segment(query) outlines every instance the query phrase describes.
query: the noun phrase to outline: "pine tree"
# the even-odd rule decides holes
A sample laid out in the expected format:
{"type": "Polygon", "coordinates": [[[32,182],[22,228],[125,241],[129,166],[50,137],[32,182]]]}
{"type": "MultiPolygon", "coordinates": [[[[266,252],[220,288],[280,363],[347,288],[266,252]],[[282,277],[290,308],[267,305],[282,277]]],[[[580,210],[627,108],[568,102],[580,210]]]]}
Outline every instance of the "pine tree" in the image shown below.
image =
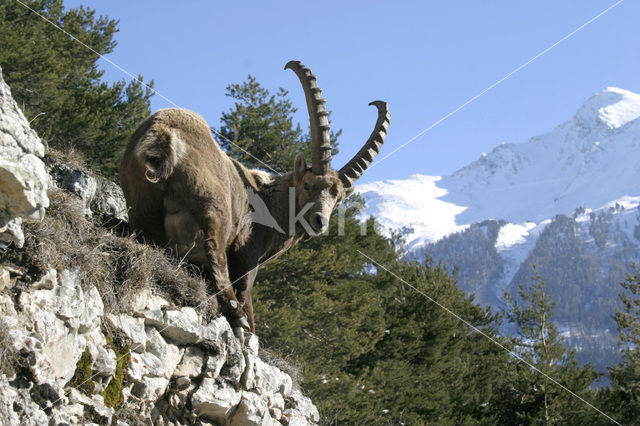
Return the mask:
{"type": "Polygon", "coordinates": [[[618,309],[614,316],[619,334],[622,347],[622,362],[610,368],[609,372],[611,380],[611,390],[607,397],[608,406],[618,415],[617,421],[632,424],[640,419],[640,291],[640,272],[634,275],[629,273],[625,281],[621,283],[624,290],[620,295],[623,309],[618,309]]]}
{"type": "Polygon", "coordinates": [[[504,297],[509,309],[506,313],[506,317],[519,327],[519,333],[515,341],[515,352],[519,358],[513,358],[509,377],[500,395],[499,402],[500,420],[507,423],[532,424],[561,424],[574,422],[581,418],[592,419],[594,414],[591,408],[567,391],[567,389],[587,400],[593,398],[590,386],[598,375],[589,364],[580,367],[575,358],[575,350],[567,349],[553,321],[554,304],[539,273],[534,268],[533,283],[528,287],[518,285],[518,293],[522,302],[515,301],[505,290],[504,297]],[[560,383],[565,389],[554,382],[560,383]]]}
{"type": "Polygon", "coordinates": [[[135,128],[149,113],[150,89],[142,85],[142,76],[128,84],[123,80],[110,85],[101,80],[104,72],[97,67],[98,56],[77,41],[81,41],[102,55],[112,52],[116,44],[113,38],[117,30],[117,21],[104,16],[96,17],[95,11],[82,7],[65,11],[62,0],[24,0],[25,4],[35,11],[31,11],[15,0],[0,3],[0,61],[4,78],[11,88],[13,96],[40,137],[53,147],[60,149],[74,148],[83,153],[90,163],[107,174],[114,175],[117,170],[121,152],[135,128]],[[36,12],[63,29],[67,34],[43,19],[36,12]]]}
{"type": "MultiPolygon", "coordinates": [[[[285,89],[280,88],[276,95],[271,95],[267,89],[261,86],[253,76],[249,75],[246,81],[239,84],[230,84],[227,88],[227,96],[236,100],[233,108],[222,114],[220,131],[213,130],[219,136],[215,138],[227,153],[249,167],[267,169],[281,173],[292,170],[295,157],[299,152],[305,153],[307,158],[311,159],[311,140],[309,134],[304,132],[300,124],[293,125],[293,116],[297,110],[292,104],[285,89]]],[[[337,152],[338,140],[341,131],[330,133],[334,156],[337,152]]]]}

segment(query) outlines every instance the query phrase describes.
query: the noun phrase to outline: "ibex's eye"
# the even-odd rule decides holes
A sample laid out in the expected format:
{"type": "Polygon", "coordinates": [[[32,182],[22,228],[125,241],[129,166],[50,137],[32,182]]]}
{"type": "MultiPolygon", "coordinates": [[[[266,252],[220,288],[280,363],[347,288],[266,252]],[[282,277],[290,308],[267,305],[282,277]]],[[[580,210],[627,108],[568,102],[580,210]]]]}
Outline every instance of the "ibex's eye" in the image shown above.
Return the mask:
{"type": "Polygon", "coordinates": [[[309,182],[305,182],[303,186],[304,186],[304,190],[309,191],[311,190],[311,184],[309,182]]]}

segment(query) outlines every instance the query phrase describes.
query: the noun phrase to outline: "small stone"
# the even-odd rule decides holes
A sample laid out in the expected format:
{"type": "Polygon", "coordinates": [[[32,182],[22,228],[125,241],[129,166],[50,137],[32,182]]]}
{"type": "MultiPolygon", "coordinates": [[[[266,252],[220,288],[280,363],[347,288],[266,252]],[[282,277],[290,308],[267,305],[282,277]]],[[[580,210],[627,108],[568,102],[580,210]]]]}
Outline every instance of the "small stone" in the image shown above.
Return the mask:
{"type": "Polygon", "coordinates": [[[153,327],[146,327],[147,340],[146,345],[147,349],[147,353],[143,354],[143,358],[154,362],[155,358],[161,363],[156,367],[149,366],[149,373],[160,377],[170,378],[183,356],[184,350],[173,344],[166,342],[157,330],[153,327]]]}
{"type": "Polygon", "coordinates": [[[202,350],[195,346],[191,346],[186,349],[183,357],[173,374],[175,376],[185,376],[193,378],[201,375],[204,363],[205,354],[202,350]]]}
{"type": "Polygon", "coordinates": [[[269,410],[272,417],[276,420],[280,420],[282,417],[282,412],[280,409],[273,407],[272,406],[269,410]]]}
{"type": "Polygon", "coordinates": [[[0,291],[11,288],[12,284],[9,271],[3,268],[0,268],[0,291]]]}
{"type": "Polygon", "coordinates": [[[239,403],[242,395],[229,386],[223,383],[219,384],[213,379],[208,378],[204,378],[199,388],[192,396],[191,401],[194,412],[198,415],[216,422],[223,424],[233,410],[239,403]]]}
{"type": "Polygon", "coordinates": [[[36,283],[32,284],[31,288],[35,290],[40,289],[50,290],[54,288],[57,284],[57,271],[54,269],[49,269],[36,283]]]}
{"type": "Polygon", "coordinates": [[[144,288],[135,294],[132,299],[132,308],[134,313],[140,313],[146,310],[150,310],[159,311],[164,307],[169,305],[168,301],[167,301],[161,297],[154,295],[150,289],[144,288]]]}
{"type": "Polygon", "coordinates": [[[177,310],[167,310],[164,314],[164,326],[159,330],[163,335],[172,340],[179,345],[188,345],[198,343],[201,339],[201,328],[200,319],[194,308],[188,307],[184,307],[177,310]]]}
{"type": "Polygon", "coordinates": [[[157,327],[161,329],[165,327],[164,320],[164,312],[160,309],[146,309],[135,313],[144,319],[145,325],[157,327]]]}
{"type": "Polygon", "coordinates": [[[258,356],[259,350],[259,341],[258,336],[252,333],[248,332],[245,331],[245,346],[250,350],[253,355],[258,356]]]}
{"type": "Polygon", "coordinates": [[[133,385],[132,393],[143,401],[153,402],[159,399],[164,393],[169,383],[168,379],[160,377],[146,377],[140,382],[133,385]]]}
{"type": "Polygon", "coordinates": [[[270,408],[274,408],[280,410],[280,411],[284,410],[285,406],[285,402],[283,397],[281,393],[277,393],[275,394],[269,394],[267,397],[269,405],[270,408]]]}
{"type": "Polygon", "coordinates": [[[121,331],[125,336],[131,340],[132,345],[130,350],[140,353],[144,352],[146,349],[147,336],[145,332],[145,324],[143,318],[136,318],[123,314],[115,315],[117,314],[106,314],[103,318],[108,326],[114,329],[121,331]]]}
{"type": "Polygon", "coordinates": [[[228,425],[233,426],[247,425],[248,426],[275,425],[279,424],[271,417],[265,398],[255,393],[243,391],[241,400],[239,406],[235,411],[232,418],[227,423],[228,425]]]}
{"type": "Polygon", "coordinates": [[[282,395],[287,396],[292,392],[292,381],[291,377],[275,367],[267,364],[259,358],[255,358],[255,373],[253,381],[247,384],[247,388],[251,389],[255,388],[258,392],[269,394],[281,393],[282,395]]]}

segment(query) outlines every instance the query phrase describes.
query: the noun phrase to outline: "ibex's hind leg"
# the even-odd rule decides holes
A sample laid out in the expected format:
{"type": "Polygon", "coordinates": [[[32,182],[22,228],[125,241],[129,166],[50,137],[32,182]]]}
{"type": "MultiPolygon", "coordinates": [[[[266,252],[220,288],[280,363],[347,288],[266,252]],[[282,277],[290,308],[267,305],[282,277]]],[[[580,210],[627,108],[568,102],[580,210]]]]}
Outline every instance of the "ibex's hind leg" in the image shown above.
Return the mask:
{"type": "Polygon", "coordinates": [[[220,244],[218,240],[212,231],[212,228],[208,227],[209,232],[206,233],[207,237],[204,242],[207,259],[206,270],[212,285],[212,289],[220,302],[222,312],[227,318],[233,327],[242,327],[246,329],[250,329],[249,323],[235,295],[234,289],[229,277],[226,252],[224,246],[220,244]]]}

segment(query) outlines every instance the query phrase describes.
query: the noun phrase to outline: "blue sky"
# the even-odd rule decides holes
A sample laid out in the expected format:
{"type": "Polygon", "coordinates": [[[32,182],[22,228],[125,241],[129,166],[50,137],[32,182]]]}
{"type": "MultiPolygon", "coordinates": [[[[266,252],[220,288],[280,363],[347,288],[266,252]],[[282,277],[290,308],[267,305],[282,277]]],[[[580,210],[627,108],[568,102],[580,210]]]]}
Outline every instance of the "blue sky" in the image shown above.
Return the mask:
{"type": "MultiPolygon", "coordinates": [[[[64,1],[67,8],[83,4],[120,21],[116,50],[107,57],[130,72],[155,80],[155,89],[179,105],[201,113],[211,125],[218,126],[221,113],[229,109],[233,102],[224,95],[227,84],[244,81],[249,73],[272,92],[283,86],[299,110],[298,119],[307,127],[303,93],[293,72],[282,68],[289,59],[299,59],[315,72],[332,114],[333,128],[343,130],[339,155],[333,161],[337,169],[356,152],[372,130],[377,114],[367,103],[378,98],[389,102],[392,117],[389,135],[381,156],[402,144],[611,5],[616,0],[546,1],[409,1],[405,2],[349,1],[302,2],[298,1],[259,2],[135,1],[64,1]]],[[[503,142],[518,143],[549,130],[570,117],[588,97],[610,85],[640,92],[640,1],[627,0],[366,173],[360,181],[404,178],[412,174],[448,175],[503,142]]],[[[117,80],[127,76],[103,61],[106,79],[117,80]]],[[[156,95],[152,103],[153,110],[171,106],[156,95]]]]}

